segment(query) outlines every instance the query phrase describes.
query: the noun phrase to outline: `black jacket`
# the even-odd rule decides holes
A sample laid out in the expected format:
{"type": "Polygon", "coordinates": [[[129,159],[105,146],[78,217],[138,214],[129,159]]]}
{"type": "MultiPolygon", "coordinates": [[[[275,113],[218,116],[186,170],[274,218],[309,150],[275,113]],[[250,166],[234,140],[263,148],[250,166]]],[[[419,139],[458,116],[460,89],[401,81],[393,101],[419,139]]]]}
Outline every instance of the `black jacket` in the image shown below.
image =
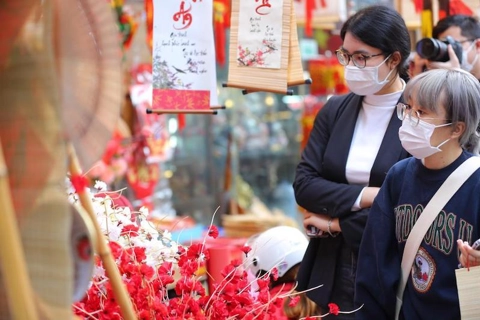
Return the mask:
{"type": "MultiPolygon", "coordinates": [[[[320,111],[316,117],[308,142],[302,154],[301,161],[297,167],[295,180],[293,185],[297,203],[310,212],[326,214],[334,218],[339,218],[342,234],[335,238],[313,238],[310,242],[302,262],[298,277],[298,290],[303,290],[323,284],[321,288],[310,292],[306,294],[319,305],[324,306],[328,304],[334,281],[336,261],[341,248],[345,244],[351,247],[353,251],[357,253],[368,215],[369,209],[351,212],[352,207],[364,186],[348,184],[345,174],[346,163],[358,115],[362,105],[363,97],[350,93],[346,95],[332,97],[320,111]]],[[[383,182],[390,167],[400,160],[409,156],[407,152],[402,148],[398,135],[398,129],[402,125],[394,110],[370,174],[369,186],[380,187],[383,182]]]]}

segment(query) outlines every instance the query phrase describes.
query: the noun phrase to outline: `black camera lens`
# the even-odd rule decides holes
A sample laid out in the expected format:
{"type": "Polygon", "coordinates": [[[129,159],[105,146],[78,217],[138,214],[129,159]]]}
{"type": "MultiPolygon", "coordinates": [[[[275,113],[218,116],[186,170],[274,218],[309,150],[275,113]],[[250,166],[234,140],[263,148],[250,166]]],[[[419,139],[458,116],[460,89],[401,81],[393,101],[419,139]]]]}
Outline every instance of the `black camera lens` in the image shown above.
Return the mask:
{"type": "Polygon", "coordinates": [[[444,62],[449,60],[449,56],[448,53],[447,44],[439,40],[432,38],[424,38],[417,42],[416,46],[416,50],[419,55],[423,58],[432,61],[437,61],[444,62]]]}

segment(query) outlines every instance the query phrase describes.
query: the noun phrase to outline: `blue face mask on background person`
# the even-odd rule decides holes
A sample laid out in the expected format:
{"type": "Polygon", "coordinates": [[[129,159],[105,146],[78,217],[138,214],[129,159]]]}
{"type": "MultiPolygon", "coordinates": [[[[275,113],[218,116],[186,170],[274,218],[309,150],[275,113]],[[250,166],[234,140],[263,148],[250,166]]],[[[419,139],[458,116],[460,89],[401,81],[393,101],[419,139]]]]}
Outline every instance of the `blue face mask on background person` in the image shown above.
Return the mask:
{"type": "Polygon", "coordinates": [[[384,64],[391,55],[390,55],[378,65],[374,67],[369,67],[359,68],[355,66],[351,66],[349,65],[345,66],[345,75],[344,75],[347,85],[351,91],[358,95],[364,96],[373,94],[381,90],[387,82],[389,82],[388,78],[395,69],[390,70],[390,71],[383,81],[378,81],[378,70],[380,66],[384,64]]]}
{"type": "Polygon", "coordinates": [[[430,140],[435,128],[451,125],[451,123],[439,125],[436,125],[420,120],[415,127],[410,120],[406,118],[402,121],[402,125],[399,129],[399,138],[404,149],[414,157],[418,159],[423,159],[441,151],[443,151],[439,148],[450,140],[449,138],[435,147],[431,145],[430,140]]]}
{"type": "Polygon", "coordinates": [[[471,63],[468,62],[468,53],[475,47],[476,43],[477,40],[474,40],[470,47],[466,50],[463,50],[462,52],[462,56],[461,69],[466,70],[464,71],[470,72],[473,68],[473,67],[476,62],[478,58],[478,54],[475,49],[475,57],[471,63]]]}

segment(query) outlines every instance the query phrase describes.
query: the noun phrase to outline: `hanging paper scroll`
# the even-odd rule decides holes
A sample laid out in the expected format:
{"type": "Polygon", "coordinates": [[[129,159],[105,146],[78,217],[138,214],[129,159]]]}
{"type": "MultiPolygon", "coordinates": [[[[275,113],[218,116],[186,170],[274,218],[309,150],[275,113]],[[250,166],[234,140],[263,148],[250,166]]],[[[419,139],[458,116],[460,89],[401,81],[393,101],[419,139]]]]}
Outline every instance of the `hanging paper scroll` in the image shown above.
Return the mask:
{"type": "Polygon", "coordinates": [[[213,25],[205,21],[212,21],[212,0],[175,0],[171,1],[154,0],[153,55],[153,99],[151,112],[160,113],[214,113],[211,107],[218,105],[217,99],[215,54],[213,38],[213,25]]]}
{"type": "Polygon", "coordinates": [[[298,41],[295,11],[294,13],[292,0],[232,0],[231,30],[230,35],[229,69],[228,82],[223,86],[230,87],[244,88],[243,93],[262,91],[291,94],[287,87],[311,82],[303,78],[303,72],[298,41]]]}
{"type": "Polygon", "coordinates": [[[287,92],[287,70],[288,66],[291,0],[232,0],[232,6],[229,57],[229,66],[228,83],[223,86],[242,88],[254,91],[266,91],[282,93],[287,92]],[[260,84],[261,88],[256,86],[260,84]]]}

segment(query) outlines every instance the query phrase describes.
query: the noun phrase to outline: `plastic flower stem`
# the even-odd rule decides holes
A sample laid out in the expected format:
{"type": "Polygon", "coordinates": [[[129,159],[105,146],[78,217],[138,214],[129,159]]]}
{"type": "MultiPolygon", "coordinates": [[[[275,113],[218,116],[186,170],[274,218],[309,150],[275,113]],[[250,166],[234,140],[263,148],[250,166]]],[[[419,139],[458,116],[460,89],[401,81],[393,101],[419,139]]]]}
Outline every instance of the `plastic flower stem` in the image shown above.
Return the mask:
{"type": "MultiPolygon", "coordinates": [[[[133,305],[127,290],[123,282],[117,265],[113,257],[110,249],[102,232],[97,220],[96,214],[93,207],[92,201],[89,195],[85,190],[81,191],[77,190],[80,202],[90,217],[95,228],[95,232],[97,236],[96,252],[100,256],[106,271],[106,273],[111,283],[115,298],[119,305],[124,320],[136,320],[137,318],[134,311],[133,305]]],[[[78,176],[82,174],[82,172],[74,149],[72,145],[68,145],[69,161],[69,168],[71,176],[78,176]]]]}
{"type": "MultiPolygon", "coordinates": [[[[300,319],[300,320],[304,320],[308,318],[309,319],[320,319],[329,315],[331,313],[329,312],[327,313],[322,315],[316,316],[309,316],[301,318],[300,319]]],[[[356,309],[349,311],[338,311],[339,314],[351,314],[356,312],[362,308],[363,307],[363,303],[361,306],[356,309]]]]}
{"type": "Polygon", "coordinates": [[[321,287],[323,287],[323,284],[316,286],[302,291],[294,292],[293,291],[295,290],[296,286],[295,284],[295,287],[291,289],[290,293],[288,293],[284,295],[280,296],[283,298],[290,296],[293,296],[308,292],[308,291],[312,291],[321,287]]]}
{"type": "Polygon", "coordinates": [[[34,296],[27,270],[24,252],[14,210],[8,179],[7,169],[3,155],[3,151],[0,142],[0,241],[0,268],[5,284],[6,293],[13,319],[30,319],[34,320],[38,319],[38,314],[34,302],[34,296]]]}

